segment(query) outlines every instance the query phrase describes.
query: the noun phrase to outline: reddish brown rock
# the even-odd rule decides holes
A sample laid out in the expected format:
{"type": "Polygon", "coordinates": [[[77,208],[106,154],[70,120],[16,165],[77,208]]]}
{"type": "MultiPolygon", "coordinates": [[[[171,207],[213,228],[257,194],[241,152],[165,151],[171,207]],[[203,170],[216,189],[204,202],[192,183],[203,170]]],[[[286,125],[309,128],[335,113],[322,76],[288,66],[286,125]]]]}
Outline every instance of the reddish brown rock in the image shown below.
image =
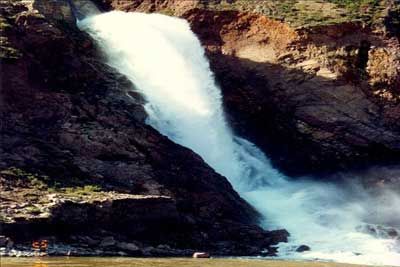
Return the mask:
{"type": "Polygon", "coordinates": [[[395,121],[396,108],[399,104],[398,84],[400,63],[399,59],[400,47],[395,39],[387,38],[357,24],[350,24],[293,30],[281,22],[271,22],[266,18],[255,15],[245,15],[234,11],[220,12],[191,10],[184,15],[191,23],[194,30],[207,48],[212,67],[223,92],[225,105],[233,126],[238,133],[251,139],[272,156],[272,160],[285,171],[291,174],[298,174],[368,165],[372,163],[398,163],[400,159],[400,129],[387,121],[395,121]],[[222,40],[217,44],[214,40],[222,40]]]}

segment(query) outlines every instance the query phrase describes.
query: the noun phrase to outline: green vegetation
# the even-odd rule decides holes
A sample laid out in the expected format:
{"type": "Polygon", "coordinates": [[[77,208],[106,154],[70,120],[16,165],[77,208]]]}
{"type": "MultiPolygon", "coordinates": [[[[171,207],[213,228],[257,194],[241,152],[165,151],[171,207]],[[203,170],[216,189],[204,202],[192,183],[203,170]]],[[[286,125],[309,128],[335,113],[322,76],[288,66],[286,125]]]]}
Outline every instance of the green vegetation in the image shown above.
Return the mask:
{"type": "Polygon", "coordinates": [[[49,216],[50,208],[57,203],[57,199],[71,200],[76,201],[95,201],[108,196],[113,193],[103,191],[99,185],[89,184],[79,186],[73,183],[65,184],[57,184],[54,179],[48,176],[35,173],[16,167],[11,167],[0,171],[0,186],[5,189],[2,192],[2,198],[0,202],[0,222],[13,222],[18,218],[25,218],[44,217],[49,216]]]}
{"type": "Polygon", "coordinates": [[[159,13],[169,16],[174,16],[174,12],[175,14],[174,10],[167,8],[160,10],[159,13]]]}
{"type": "Polygon", "coordinates": [[[12,25],[8,22],[6,18],[2,17],[0,17],[0,59],[17,59],[21,57],[22,53],[11,45],[8,40],[9,39],[5,36],[4,36],[6,32],[12,28],[12,25]]]}
{"type": "Polygon", "coordinates": [[[33,215],[37,215],[41,213],[42,212],[41,209],[36,206],[32,205],[30,206],[29,206],[25,208],[26,212],[33,215]]]}
{"type": "MultiPolygon", "coordinates": [[[[79,185],[69,186],[65,187],[65,186],[45,175],[41,175],[36,173],[32,173],[19,168],[14,167],[10,167],[10,168],[0,171],[0,176],[6,177],[6,180],[12,180],[17,183],[22,182],[24,187],[29,188],[36,190],[42,191],[46,191],[49,193],[58,193],[75,196],[79,196],[90,195],[97,192],[101,192],[101,187],[96,185],[87,185],[77,186],[79,185]]],[[[77,178],[71,178],[72,184],[76,184],[77,178]]]]}
{"type": "Polygon", "coordinates": [[[369,23],[373,23],[382,16],[382,13],[387,3],[383,0],[328,0],[333,3],[334,3],[339,7],[345,8],[349,12],[348,17],[352,19],[359,19],[365,22],[369,23]]]}
{"type": "Polygon", "coordinates": [[[382,2],[383,1],[375,0],[328,0],[328,1],[336,4],[340,7],[343,7],[349,10],[354,11],[358,11],[362,8],[369,8],[379,6],[380,2],[382,2]]]}
{"type": "Polygon", "coordinates": [[[269,17],[285,21],[294,26],[308,26],[332,24],[350,21],[362,21],[366,23],[373,23],[382,17],[384,9],[387,7],[387,0],[278,0],[241,0],[231,1],[223,0],[217,3],[213,2],[207,2],[203,3],[203,8],[222,10],[238,10],[248,12],[254,12],[263,14],[269,17]]]}
{"type": "Polygon", "coordinates": [[[10,168],[0,171],[0,175],[8,177],[9,179],[20,180],[28,183],[25,185],[27,186],[39,189],[43,189],[47,188],[47,184],[50,180],[50,178],[49,177],[45,175],[41,175],[23,170],[19,168],[14,167],[10,167],[10,168]]]}
{"type": "Polygon", "coordinates": [[[62,188],[58,191],[68,195],[83,196],[87,195],[91,195],[94,193],[99,192],[101,191],[101,187],[94,185],[86,185],[82,187],[72,187],[62,188]]]}
{"type": "Polygon", "coordinates": [[[11,28],[12,27],[4,17],[0,17],[0,30],[3,31],[4,31],[11,28]]]}
{"type": "Polygon", "coordinates": [[[4,37],[0,37],[0,59],[17,59],[22,57],[22,53],[18,50],[8,45],[10,44],[6,41],[4,41],[4,37]]]}

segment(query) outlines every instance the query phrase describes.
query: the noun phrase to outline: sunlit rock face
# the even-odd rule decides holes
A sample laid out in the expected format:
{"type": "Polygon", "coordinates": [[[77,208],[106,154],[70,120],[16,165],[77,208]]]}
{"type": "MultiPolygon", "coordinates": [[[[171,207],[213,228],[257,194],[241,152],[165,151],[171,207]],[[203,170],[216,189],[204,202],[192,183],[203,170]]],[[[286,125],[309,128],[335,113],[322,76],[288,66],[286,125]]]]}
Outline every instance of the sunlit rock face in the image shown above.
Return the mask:
{"type": "Polygon", "coordinates": [[[67,23],[73,26],[76,22],[76,20],[82,19],[88,16],[93,15],[101,13],[98,8],[93,2],[85,0],[29,0],[24,2],[25,5],[28,5],[32,8],[38,11],[38,13],[51,20],[57,22],[67,23]]]}
{"type": "Polygon", "coordinates": [[[73,13],[71,9],[69,0],[55,1],[57,0],[32,0],[31,7],[38,11],[41,14],[46,17],[50,17],[55,20],[58,21],[63,21],[72,24],[75,22],[75,18],[73,13]]]}
{"type": "Polygon", "coordinates": [[[273,162],[290,174],[301,174],[318,171],[344,169],[356,166],[367,166],[372,163],[399,163],[400,128],[397,121],[398,116],[399,96],[397,92],[399,77],[399,45],[396,39],[374,34],[373,30],[356,24],[348,23],[336,25],[294,29],[285,24],[254,14],[245,14],[234,11],[215,11],[193,10],[185,13],[184,17],[191,21],[192,28],[198,35],[208,52],[211,66],[222,89],[226,109],[235,130],[254,141],[268,153],[271,153],[273,162]],[[370,50],[362,52],[364,41],[369,42],[370,50]],[[368,60],[362,65],[363,54],[368,60]]]}

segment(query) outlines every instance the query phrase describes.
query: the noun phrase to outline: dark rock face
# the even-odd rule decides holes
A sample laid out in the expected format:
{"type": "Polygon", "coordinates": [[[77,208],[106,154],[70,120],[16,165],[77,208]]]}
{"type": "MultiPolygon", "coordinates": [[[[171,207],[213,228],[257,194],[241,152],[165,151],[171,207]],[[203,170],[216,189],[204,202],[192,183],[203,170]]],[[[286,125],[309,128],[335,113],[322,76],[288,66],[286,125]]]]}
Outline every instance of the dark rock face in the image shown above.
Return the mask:
{"type": "Polygon", "coordinates": [[[388,9],[387,14],[384,19],[384,23],[387,28],[388,32],[392,35],[397,37],[400,41],[400,1],[396,0],[392,0],[390,4],[391,8],[388,9]]]}
{"type": "MultiPolygon", "coordinates": [[[[254,224],[258,221],[259,214],[236,193],[226,179],[216,173],[191,151],[175,144],[144,123],[146,116],[142,106],[143,101],[126,79],[105,65],[89,37],[80,31],[68,19],[71,13],[54,11],[61,16],[52,17],[50,12],[40,13],[49,8],[44,1],[10,1],[0,3],[3,42],[1,48],[2,80],[0,99],[1,129],[0,159],[2,195],[8,193],[9,198],[2,202],[2,210],[6,211],[3,228],[7,235],[21,242],[47,235],[54,235],[56,242],[71,242],[71,235],[84,236],[97,240],[111,235],[119,242],[131,243],[136,239],[146,246],[169,245],[171,249],[155,248],[147,249],[144,255],[166,255],[174,249],[202,249],[218,254],[244,255],[256,254],[271,244],[270,234],[254,224]],[[150,196],[165,196],[166,198],[141,198],[145,200],[97,200],[92,203],[69,200],[44,212],[40,199],[47,203],[50,192],[96,184],[102,192],[111,192],[150,196]],[[70,227],[66,236],[57,231],[59,224],[70,227]],[[31,206],[29,216],[24,213],[17,216],[24,208],[23,202],[31,206]]],[[[186,254],[181,250],[176,250],[175,255],[186,254]]],[[[91,254],[83,249],[81,254],[91,254]]]]}

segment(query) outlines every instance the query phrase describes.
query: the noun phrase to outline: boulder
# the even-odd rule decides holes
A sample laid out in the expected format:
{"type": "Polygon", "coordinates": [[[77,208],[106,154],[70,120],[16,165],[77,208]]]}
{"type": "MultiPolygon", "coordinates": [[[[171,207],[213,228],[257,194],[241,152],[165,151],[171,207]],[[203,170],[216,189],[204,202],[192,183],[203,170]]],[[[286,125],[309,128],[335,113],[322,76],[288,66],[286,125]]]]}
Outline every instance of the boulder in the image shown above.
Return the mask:
{"type": "Polygon", "coordinates": [[[288,238],[290,235],[288,231],[284,229],[280,229],[280,230],[269,231],[267,237],[268,242],[275,245],[281,242],[288,242],[288,238]]]}
{"type": "Polygon", "coordinates": [[[296,249],[296,253],[297,252],[301,253],[306,251],[310,251],[311,249],[309,246],[305,245],[301,245],[296,249]]]}
{"type": "Polygon", "coordinates": [[[116,245],[116,247],[124,251],[126,251],[130,253],[135,253],[140,251],[140,249],[137,245],[133,243],[119,242],[116,245]]]}
{"type": "Polygon", "coordinates": [[[195,258],[210,258],[210,257],[209,253],[205,252],[195,252],[192,257],[195,258]]]}
{"type": "Polygon", "coordinates": [[[8,242],[8,238],[2,235],[0,235],[0,247],[6,247],[6,246],[8,242]]]}
{"type": "Polygon", "coordinates": [[[110,236],[105,238],[101,241],[100,246],[101,247],[111,247],[115,246],[116,242],[116,241],[113,236],[110,236]]]}

